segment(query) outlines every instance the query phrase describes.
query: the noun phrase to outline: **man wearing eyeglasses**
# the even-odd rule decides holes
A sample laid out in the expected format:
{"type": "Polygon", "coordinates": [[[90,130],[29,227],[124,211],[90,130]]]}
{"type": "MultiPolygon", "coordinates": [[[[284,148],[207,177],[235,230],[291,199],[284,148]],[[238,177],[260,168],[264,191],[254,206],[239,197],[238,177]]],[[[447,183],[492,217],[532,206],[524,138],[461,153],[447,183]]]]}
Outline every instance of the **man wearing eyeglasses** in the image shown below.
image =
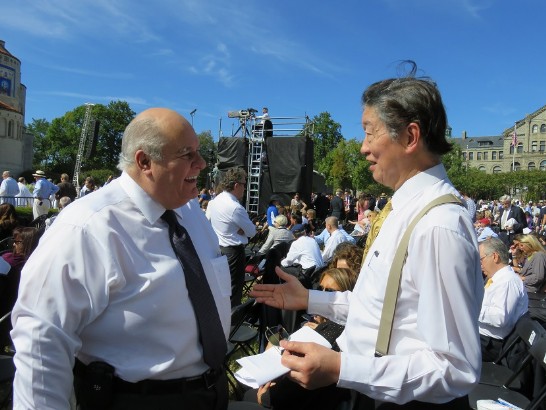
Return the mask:
{"type": "Polygon", "coordinates": [[[498,356],[502,348],[503,340],[513,329],[518,319],[528,311],[528,297],[523,282],[508,264],[509,255],[508,248],[499,238],[490,238],[480,243],[479,248],[481,266],[486,278],[485,291],[479,318],[479,329],[483,361],[494,361],[498,356]]]}
{"type": "Polygon", "coordinates": [[[480,267],[476,234],[468,210],[462,204],[462,197],[451,184],[440,158],[452,149],[445,135],[447,117],[440,93],[435,83],[428,78],[416,77],[417,67],[410,61],[411,69],[407,76],[379,81],[368,87],[362,95],[363,112],[362,123],[365,134],[361,152],[368,162],[374,180],[393,190],[392,207],[365,258],[353,292],[320,292],[306,289],[278,268],[279,277],[287,282],[280,285],[256,285],[251,295],[261,302],[285,309],[302,309],[345,324],[345,330],[337,340],[341,353],[311,343],[281,342],[282,347],[292,354],[283,354],[282,364],[291,369],[288,376],[304,387],[313,389],[333,383],[339,387],[355,389],[359,394],[356,409],[469,409],[468,394],[478,382],[481,368],[481,354],[477,321],[484,290],[480,267]],[[395,255],[411,221],[430,205],[446,195],[457,198],[459,203],[445,203],[429,210],[410,232],[407,254],[395,272],[401,274],[397,291],[395,311],[386,314],[393,322],[386,354],[379,353],[377,347],[387,290],[391,267],[395,266],[395,255]]]}
{"type": "Polygon", "coordinates": [[[231,277],[231,306],[233,307],[241,304],[245,273],[245,264],[246,260],[245,247],[248,243],[248,239],[256,234],[256,227],[249,217],[247,212],[240,202],[244,194],[247,180],[246,172],[240,168],[229,168],[225,174],[221,182],[222,191],[214,200],[210,201],[207,210],[207,215],[218,238],[222,254],[227,256],[231,277]]]}

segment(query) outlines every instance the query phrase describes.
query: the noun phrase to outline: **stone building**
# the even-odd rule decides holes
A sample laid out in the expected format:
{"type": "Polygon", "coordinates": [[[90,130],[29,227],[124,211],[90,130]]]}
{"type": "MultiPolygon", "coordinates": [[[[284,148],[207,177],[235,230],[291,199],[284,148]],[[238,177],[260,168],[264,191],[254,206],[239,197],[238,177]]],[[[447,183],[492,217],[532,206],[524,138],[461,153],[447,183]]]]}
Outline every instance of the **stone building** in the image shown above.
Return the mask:
{"type": "Polygon", "coordinates": [[[33,150],[33,136],[26,131],[25,118],[26,86],[21,83],[21,62],[5,48],[5,41],[0,40],[0,171],[9,170],[13,177],[17,177],[21,172],[32,168],[33,150]]]}
{"type": "Polygon", "coordinates": [[[464,131],[461,139],[456,138],[452,140],[460,146],[466,166],[476,168],[487,173],[494,173],[509,172],[513,169],[518,170],[546,170],[546,105],[535,112],[516,122],[515,126],[507,129],[499,136],[468,137],[464,131]],[[515,150],[513,145],[514,135],[514,128],[516,133],[516,145],[515,150]]]}

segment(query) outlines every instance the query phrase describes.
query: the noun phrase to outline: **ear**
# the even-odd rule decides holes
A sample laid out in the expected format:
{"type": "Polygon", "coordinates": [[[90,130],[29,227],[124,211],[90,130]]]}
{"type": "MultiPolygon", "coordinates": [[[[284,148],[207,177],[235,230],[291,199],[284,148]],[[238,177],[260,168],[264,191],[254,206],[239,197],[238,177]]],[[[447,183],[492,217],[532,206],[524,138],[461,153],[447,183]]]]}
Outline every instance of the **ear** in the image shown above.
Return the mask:
{"type": "Polygon", "coordinates": [[[135,154],[135,163],[138,169],[145,172],[149,172],[151,168],[151,160],[147,154],[143,151],[142,150],[138,150],[135,154]]]}
{"type": "Polygon", "coordinates": [[[420,127],[418,123],[412,122],[407,125],[406,129],[405,138],[406,149],[413,151],[418,147],[421,140],[421,136],[420,127]]]}

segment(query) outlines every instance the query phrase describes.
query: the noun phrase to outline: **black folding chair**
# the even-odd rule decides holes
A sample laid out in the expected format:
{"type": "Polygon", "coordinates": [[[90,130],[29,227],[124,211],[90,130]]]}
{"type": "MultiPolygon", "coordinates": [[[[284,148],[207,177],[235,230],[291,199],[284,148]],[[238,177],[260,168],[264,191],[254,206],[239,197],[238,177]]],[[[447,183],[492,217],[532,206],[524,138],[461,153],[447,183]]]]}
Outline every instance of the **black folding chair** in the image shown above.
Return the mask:
{"type": "MultiPolygon", "coordinates": [[[[531,400],[525,395],[513,389],[511,384],[523,371],[534,360],[542,362],[543,366],[546,368],[544,353],[540,356],[541,349],[546,349],[546,332],[540,324],[526,315],[518,321],[516,328],[516,332],[528,348],[528,352],[517,368],[509,378],[505,380],[503,384],[497,385],[492,384],[496,376],[493,373],[496,368],[485,366],[485,373],[482,369],[482,377],[479,384],[473,389],[469,395],[470,404],[473,409],[477,409],[477,401],[486,399],[493,400],[500,398],[526,410],[536,409],[546,396],[546,386],[531,400]],[[490,378],[489,384],[485,384],[482,379],[490,378]]],[[[500,384],[502,380],[502,376],[498,376],[500,384]]]]}

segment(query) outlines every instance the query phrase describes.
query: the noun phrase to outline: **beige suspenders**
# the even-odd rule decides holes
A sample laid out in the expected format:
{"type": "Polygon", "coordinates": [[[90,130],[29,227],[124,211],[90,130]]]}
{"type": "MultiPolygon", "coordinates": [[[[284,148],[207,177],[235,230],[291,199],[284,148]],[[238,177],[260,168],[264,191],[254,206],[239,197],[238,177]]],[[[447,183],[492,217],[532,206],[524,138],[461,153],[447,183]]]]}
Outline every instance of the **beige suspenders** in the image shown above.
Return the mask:
{"type": "Polygon", "coordinates": [[[388,354],[390,340],[400,284],[402,269],[406,260],[409,241],[410,237],[415,226],[424,215],[431,209],[439,205],[450,203],[463,204],[459,198],[452,194],[447,194],[437,198],[424,207],[408,226],[402,238],[395,254],[389,274],[379,328],[375,351],[375,356],[380,357],[388,354]]]}

